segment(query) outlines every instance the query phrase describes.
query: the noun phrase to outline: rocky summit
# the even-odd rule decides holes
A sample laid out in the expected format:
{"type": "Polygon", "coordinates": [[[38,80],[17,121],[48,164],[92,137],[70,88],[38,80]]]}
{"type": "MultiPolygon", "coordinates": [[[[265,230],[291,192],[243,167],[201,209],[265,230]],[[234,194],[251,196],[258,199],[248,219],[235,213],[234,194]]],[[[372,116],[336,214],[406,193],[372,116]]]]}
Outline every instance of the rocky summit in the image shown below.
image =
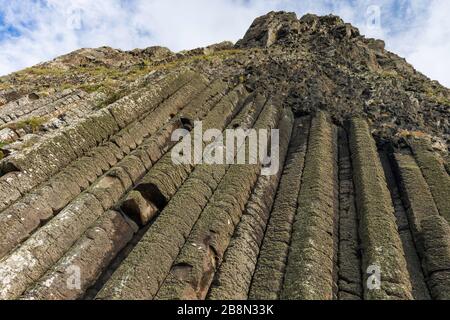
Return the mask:
{"type": "Polygon", "coordinates": [[[162,47],[122,51],[106,47],[79,50],[53,60],[0,78],[0,299],[103,299],[222,299],[340,299],[450,299],[450,174],[449,159],[450,127],[450,90],[427,78],[398,56],[386,50],[384,41],[365,38],[356,28],[335,16],[306,15],[299,19],[294,13],[273,12],[256,19],[238,43],[225,42],[176,54],[162,47]],[[260,174],[266,164],[176,164],[171,153],[180,144],[171,137],[178,128],[190,132],[199,120],[206,129],[279,129],[280,170],[274,175],[260,174]]]}

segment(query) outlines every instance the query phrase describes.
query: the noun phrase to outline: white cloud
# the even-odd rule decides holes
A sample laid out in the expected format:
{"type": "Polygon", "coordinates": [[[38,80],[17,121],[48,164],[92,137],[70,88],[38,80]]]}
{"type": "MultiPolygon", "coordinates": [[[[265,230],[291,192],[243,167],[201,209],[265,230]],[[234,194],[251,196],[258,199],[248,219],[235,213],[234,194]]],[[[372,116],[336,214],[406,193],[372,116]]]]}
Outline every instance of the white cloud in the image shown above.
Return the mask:
{"type": "Polygon", "coordinates": [[[157,45],[166,46],[175,51],[203,46],[225,40],[236,41],[241,37],[256,16],[264,14],[279,1],[256,1],[247,5],[246,1],[204,0],[187,1],[181,0],[168,1],[158,0],[154,1],[138,0],[127,1],[113,0],[81,0],[71,1],[67,0],[27,1],[18,1],[0,0],[0,10],[5,12],[5,22],[15,27],[22,35],[18,38],[7,38],[0,42],[0,74],[5,74],[55,57],[83,47],[97,47],[105,45],[126,50],[157,45]]]}
{"type": "Polygon", "coordinates": [[[368,36],[383,39],[387,45],[387,49],[405,58],[418,70],[434,80],[438,81],[450,88],[450,20],[448,16],[450,9],[450,0],[417,0],[413,1],[405,0],[394,1],[390,0],[364,0],[358,2],[360,6],[349,8],[348,4],[341,2],[341,9],[348,13],[347,19],[359,27],[362,33],[368,36]],[[379,28],[371,28],[367,26],[367,20],[363,20],[359,13],[372,4],[378,5],[381,11],[379,28]],[[396,6],[395,11],[393,6],[394,2],[396,6]]]}
{"type": "Polygon", "coordinates": [[[398,52],[405,56],[410,63],[417,69],[425,74],[433,80],[438,80],[443,84],[450,88],[450,20],[448,16],[450,9],[450,1],[442,0],[431,1],[428,11],[421,19],[420,23],[413,25],[407,32],[395,35],[392,39],[392,44],[390,47],[393,51],[398,52]]]}
{"type": "Polygon", "coordinates": [[[179,0],[45,0],[15,1],[0,0],[0,11],[6,24],[15,27],[21,36],[16,39],[0,28],[0,45],[0,75],[24,68],[83,47],[97,47],[105,45],[126,50],[157,45],[166,46],[175,51],[203,46],[225,40],[235,41],[242,37],[254,18],[273,10],[296,11],[300,16],[308,12],[321,14],[334,13],[359,27],[363,33],[373,37],[381,37],[386,41],[388,48],[404,57],[423,73],[450,87],[450,20],[445,16],[450,10],[450,1],[444,0],[375,0],[345,1],[323,0],[319,1],[307,0],[300,1],[290,0],[195,0],[189,1],[179,0]],[[367,9],[372,5],[380,6],[379,28],[366,22],[373,21],[374,12],[367,9]]]}

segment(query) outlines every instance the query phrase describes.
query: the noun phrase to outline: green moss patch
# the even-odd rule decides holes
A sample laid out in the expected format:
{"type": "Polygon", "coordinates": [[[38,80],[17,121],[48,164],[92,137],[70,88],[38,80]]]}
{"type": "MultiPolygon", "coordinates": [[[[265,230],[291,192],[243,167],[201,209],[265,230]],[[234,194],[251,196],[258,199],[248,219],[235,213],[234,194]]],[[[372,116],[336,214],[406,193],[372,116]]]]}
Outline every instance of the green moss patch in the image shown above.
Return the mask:
{"type": "Polygon", "coordinates": [[[46,123],[48,119],[44,117],[33,117],[21,121],[8,124],[6,125],[14,130],[23,129],[29,132],[35,133],[41,130],[42,126],[46,123]]]}

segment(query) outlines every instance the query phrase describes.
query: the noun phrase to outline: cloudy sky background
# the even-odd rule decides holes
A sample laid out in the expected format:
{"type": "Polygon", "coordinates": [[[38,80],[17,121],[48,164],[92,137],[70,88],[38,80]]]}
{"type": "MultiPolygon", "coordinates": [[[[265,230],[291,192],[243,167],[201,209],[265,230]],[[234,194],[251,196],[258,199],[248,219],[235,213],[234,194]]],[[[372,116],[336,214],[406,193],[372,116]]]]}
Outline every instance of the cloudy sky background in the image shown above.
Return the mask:
{"type": "Polygon", "coordinates": [[[273,10],[295,11],[299,17],[308,12],[319,14],[336,14],[360,28],[363,34],[385,40],[388,49],[404,57],[418,69],[432,79],[450,87],[450,1],[445,0],[263,0],[80,0],[0,0],[0,75],[4,75],[72,51],[82,47],[97,47],[105,45],[126,50],[157,45],[167,46],[174,51],[196,48],[225,40],[235,41],[242,37],[254,18],[273,10]]]}

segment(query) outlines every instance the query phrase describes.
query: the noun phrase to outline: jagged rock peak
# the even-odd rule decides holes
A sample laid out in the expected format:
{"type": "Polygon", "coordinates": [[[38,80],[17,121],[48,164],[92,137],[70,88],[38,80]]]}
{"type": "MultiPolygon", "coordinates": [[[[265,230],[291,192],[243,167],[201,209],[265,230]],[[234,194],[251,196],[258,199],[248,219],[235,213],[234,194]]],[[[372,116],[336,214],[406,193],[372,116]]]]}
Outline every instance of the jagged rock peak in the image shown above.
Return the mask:
{"type": "Polygon", "coordinates": [[[279,12],[274,12],[272,11],[266,15],[256,18],[245,35],[244,38],[237,43],[237,47],[250,47],[254,46],[259,47],[269,47],[275,43],[279,39],[291,32],[299,31],[300,24],[295,13],[279,12]]]}
{"type": "Polygon", "coordinates": [[[297,39],[303,35],[315,33],[329,34],[336,38],[350,38],[360,36],[359,30],[350,24],[344,22],[340,17],[332,15],[323,16],[319,16],[312,14],[305,14],[302,18],[298,19],[296,14],[292,12],[283,12],[285,11],[275,12],[272,11],[266,15],[256,18],[242,40],[238,41],[236,47],[270,47],[275,44],[284,44],[286,39],[297,39]]]}

